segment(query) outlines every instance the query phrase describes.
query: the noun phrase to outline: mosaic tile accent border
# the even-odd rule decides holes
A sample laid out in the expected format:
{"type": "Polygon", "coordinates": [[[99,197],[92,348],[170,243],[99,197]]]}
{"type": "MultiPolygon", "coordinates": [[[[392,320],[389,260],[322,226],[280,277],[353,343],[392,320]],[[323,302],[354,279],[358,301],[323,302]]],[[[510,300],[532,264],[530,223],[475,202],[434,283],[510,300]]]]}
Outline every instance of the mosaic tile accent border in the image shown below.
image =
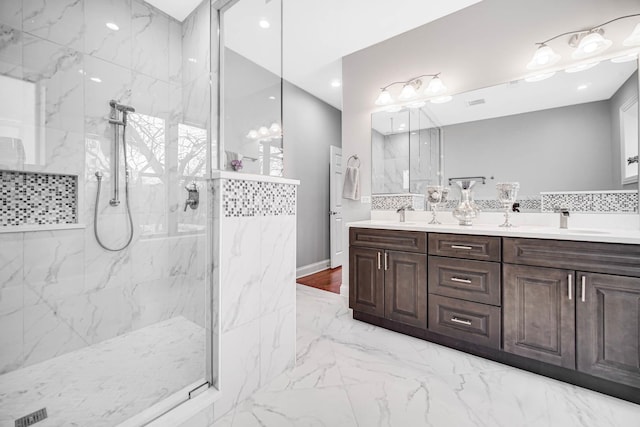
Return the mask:
{"type": "Polygon", "coordinates": [[[417,211],[425,211],[425,196],[420,194],[397,194],[395,195],[372,195],[371,204],[371,210],[396,210],[402,207],[410,206],[417,211]]]}
{"type": "Polygon", "coordinates": [[[568,208],[571,212],[594,213],[633,213],[638,212],[638,191],[624,191],[581,192],[571,193],[563,192],[553,193],[549,192],[541,193],[542,197],[542,204],[541,208],[542,212],[553,212],[556,208],[563,207],[568,208]]]}
{"type": "Polygon", "coordinates": [[[78,178],[74,175],[59,175],[13,171],[0,171],[0,226],[6,227],[11,226],[57,224],[74,224],[78,222],[77,206],[78,178]]]}
{"type": "Polygon", "coordinates": [[[229,179],[224,182],[222,193],[222,199],[223,209],[225,217],[243,217],[266,216],[296,215],[297,190],[296,185],[254,181],[250,181],[229,179]]]}
{"type": "MultiPolygon", "coordinates": [[[[520,204],[520,211],[534,211],[541,212],[541,198],[534,196],[521,199],[517,199],[516,202],[520,204]]],[[[503,211],[504,209],[501,204],[497,199],[474,199],[476,205],[483,211],[503,211]]],[[[448,200],[445,206],[440,209],[445,210],[454,210],[458,205],[460,200],[448,200]]]]}

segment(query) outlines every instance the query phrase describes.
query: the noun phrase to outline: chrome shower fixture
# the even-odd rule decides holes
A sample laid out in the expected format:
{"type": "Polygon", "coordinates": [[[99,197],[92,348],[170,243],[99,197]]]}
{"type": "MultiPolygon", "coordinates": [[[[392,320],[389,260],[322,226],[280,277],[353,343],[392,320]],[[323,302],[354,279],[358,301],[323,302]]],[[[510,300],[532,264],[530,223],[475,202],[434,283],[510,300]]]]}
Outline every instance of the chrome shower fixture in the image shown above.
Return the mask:
{"type": "Polygon", "coordinates": [[[113,196],[109,203],[113,207],[119,206],[120,202],[119,197],[119,193],[120,137],[122,141],[122,149],[124,157],[125,179],[125,193],[126,211],[129,221],[129,237],[126,243],[121,248],[110,248],[103,244],[98,233],[98,219],[99,201],[102,183],[103,175],[101,171],[97,171],[95,175],[97,179],[97,187],[94,217],[94,234],[99,245],[104,249],[110,251],[119,251],[128,247],[133,239],[134,229],[129,199],[129,183],[130,173],[127,159],[126,130],[128,113],[132,113],[136,110],[131,106],[121,104],[114,100],[110,100],[109,105],[111,108],[108,121],[113,127],[112,156],[112,174],[113,196]],[[122,136],[119,129],[122,125],[122,136]]]}

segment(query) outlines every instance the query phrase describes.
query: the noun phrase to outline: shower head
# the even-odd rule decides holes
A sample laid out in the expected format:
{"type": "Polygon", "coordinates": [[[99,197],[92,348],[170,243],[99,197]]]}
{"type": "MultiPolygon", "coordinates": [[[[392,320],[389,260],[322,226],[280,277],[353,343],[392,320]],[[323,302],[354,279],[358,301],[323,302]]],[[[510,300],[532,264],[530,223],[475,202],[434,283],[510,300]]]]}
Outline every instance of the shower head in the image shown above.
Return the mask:
{"type": "Polygon", "coordinates": [[[95,175],[99,182],[101,179],[102,181],[103,175],[101,171],[97,171],[96,170],[95,175]]]}
{"type": "Polygon", "coordinates": [[[109,103],[110,106],[115,109],[122,112],[128,112],[132,113],[136,111],[134,107],[118,103],[116,100],[111,100],[109,103]]]}

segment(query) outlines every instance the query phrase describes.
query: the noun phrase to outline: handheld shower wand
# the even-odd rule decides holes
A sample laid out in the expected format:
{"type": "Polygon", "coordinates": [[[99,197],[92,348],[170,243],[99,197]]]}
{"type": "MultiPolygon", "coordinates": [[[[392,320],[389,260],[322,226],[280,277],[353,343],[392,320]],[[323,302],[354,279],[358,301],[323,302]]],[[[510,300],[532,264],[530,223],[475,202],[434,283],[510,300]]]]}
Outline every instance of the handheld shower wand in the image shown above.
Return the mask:
{"type": "Polygon", "coordinates": [[[129,221],[129,237],[125,245],[120,248],[110,248],[104,245],[101,240],[98,233],[98,217],[99,203],[103,174],[99,170],[95,173],[98,183],[96,198],[94,217],[94,234],[99,245],[104,249],[110,251],[119,251],[128,247],[133,240],[134,230],[129,200],[129,173],[127,157],[126,135],[127,117],[128,113],[136,112],[133,107],[121,104],[114,100],[109,101],[111,109],[109,116],[109,122],[114,128],[112,152],[113,178],[113,197],[109,202],[111,206],[115,207],[120,204],[119,195],[119,141],[120,137],[119,126],[122,126],[122,139],[125,173],[125,194],[126,210],[129,221]],[[119,112],[122,116],[122,120],[119,119],[119,112]]]}

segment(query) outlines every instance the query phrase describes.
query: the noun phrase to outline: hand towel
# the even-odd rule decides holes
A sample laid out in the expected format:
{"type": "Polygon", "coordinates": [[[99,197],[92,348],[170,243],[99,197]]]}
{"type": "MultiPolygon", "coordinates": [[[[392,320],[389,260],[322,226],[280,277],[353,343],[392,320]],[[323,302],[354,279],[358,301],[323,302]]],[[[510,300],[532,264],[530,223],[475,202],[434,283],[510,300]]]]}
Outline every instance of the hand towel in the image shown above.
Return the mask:
{"type": "Polygon", "coordinates": [[[347,199],[356,200],[360,200],[360,191],[359,168],[351,166],[347,166],[345,173],[345,179],[343,189],[343,198],[347,199]]]}

